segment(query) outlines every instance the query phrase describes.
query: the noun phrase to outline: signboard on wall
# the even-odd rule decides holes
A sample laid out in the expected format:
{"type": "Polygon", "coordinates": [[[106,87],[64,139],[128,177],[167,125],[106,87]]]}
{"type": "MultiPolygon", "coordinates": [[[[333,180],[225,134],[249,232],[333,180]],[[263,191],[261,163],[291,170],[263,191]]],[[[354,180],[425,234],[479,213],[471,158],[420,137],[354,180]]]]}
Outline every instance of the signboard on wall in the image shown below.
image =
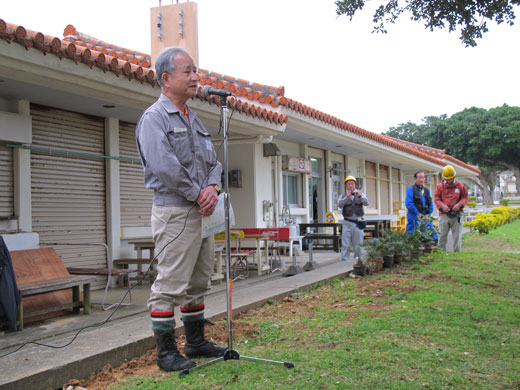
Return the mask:
{"type": "Polygon", "coordinates": [[[302,173],[312,173],[312,165],[310,159],[295,157],[286,155],[282,155],[282,169],[286,171],[302,173]]]}

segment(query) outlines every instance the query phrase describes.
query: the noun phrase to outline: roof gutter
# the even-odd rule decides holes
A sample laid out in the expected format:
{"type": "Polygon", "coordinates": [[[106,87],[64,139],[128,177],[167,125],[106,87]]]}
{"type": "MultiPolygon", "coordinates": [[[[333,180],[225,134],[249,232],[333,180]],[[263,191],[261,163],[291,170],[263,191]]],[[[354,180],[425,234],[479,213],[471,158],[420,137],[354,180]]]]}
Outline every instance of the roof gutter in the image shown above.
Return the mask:
{"type": "MultiPolygon", "coordinates": [[[[269,136],[259,135],[258,136],[252,137],[237,137],[228,139],[228,144],[263,144],[272,142],[273,136],[269,136]]],[[[216,138],[212,139],[213,144],[218,144],[224,141],[224,139],[222,138],[216,138]]]]}

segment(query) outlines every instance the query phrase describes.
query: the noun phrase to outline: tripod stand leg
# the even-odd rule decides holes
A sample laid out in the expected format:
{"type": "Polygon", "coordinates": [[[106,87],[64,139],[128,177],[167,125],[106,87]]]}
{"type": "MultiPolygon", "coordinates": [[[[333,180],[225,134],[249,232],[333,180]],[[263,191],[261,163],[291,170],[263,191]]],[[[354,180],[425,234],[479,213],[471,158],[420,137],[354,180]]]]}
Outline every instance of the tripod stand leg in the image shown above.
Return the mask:
{"type": "Polygon", "coordinates": [[[261,358],[253,357],[242,355],[241,358],[247,360],[262,362],[273,364],[283,365],[287,368],[294,368],[294,364],[291,362],[285,362],[266,359],[261,358]]]}
{"type": "Polygon", "coordinates": [[[241,355],[235,350],[227,350],[224,356],[211,360],[203,364],[194,367],[190,369],[183,370],[179,372],[179,377],[181,378],[186,375],[190,374],[193,371],[206,367],[215,363],[222,360],[238,360],[242,359],[247,360],[267,363],[279,365],[282,365],[289,369],[294,368],[294,363],[290,362],[277,361],[273,360],[241,355]]]}
{"type": "Polygon", "coordinates": [[[183,370],[179,372],[179,376],[180,378],[186,375],[195,370],[202,369],[200,368],[206,367],[215,363],[221,360],[239,360],[240,358],[240,354],[235,350],[227,350],[223,356],[217,358],[196,366],[190,369],[183,370]]]}
{"type": "Polygon", "coordinates": [[[179,373],[179,378],[181,378],[186,375],[190,374],[191,372],[202,368],[213,364],[219,361],[224,359],[224,357],[218,357],[218,358],[211,360],[203,364],[199,365],[196,366],[190,369],[181,370],[179,373]]]}

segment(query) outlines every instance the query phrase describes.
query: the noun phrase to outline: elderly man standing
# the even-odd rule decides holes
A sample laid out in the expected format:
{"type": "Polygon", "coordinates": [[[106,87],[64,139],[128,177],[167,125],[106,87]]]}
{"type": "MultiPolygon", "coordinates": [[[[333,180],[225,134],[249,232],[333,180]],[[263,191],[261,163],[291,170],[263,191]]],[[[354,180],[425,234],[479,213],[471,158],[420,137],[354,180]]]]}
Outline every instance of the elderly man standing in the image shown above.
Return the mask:
{"type": "Polygon", "coordinates": [[[434,196],[436,206],[439,210],[440,214],[439,219],[439,231],[440,229],[439,245],[440,249],[446,251],[447,238],[450,230],[452,231],[453,243],[453,252],[461,251],[462,237],[462,210],[468,200],[468,192],[466,188],[462,183],[455,179],[456,173],[454,168],[450,165],[446,165],[443,169],[442,174],[443,180],[436,188],[434,196]]]}
{"type": "Polygon", "coordinates": [[[219,347],[204,338],[204,299],[209,289],[209,282],[214,262],[214,237],[201,238],[201,218],[212,214],[217,203],[220,190],[221,166],[217,159],[209,134],[195,113],[185,103],[197,94],[198,82],[197,68],[188,52],[178,47],[164,48],[157,60],[155,66],[158,82],[163,91],[157,101],[144,112],[136,128],[137,144],[144,168],[145,186],[154,190],[151,224],[156,250],[159,255],[157,268],[158,274],[152,286],[148,306],[152,322],[152,328],[158,348],[157,365],[165,371],[175,371],[192,368],[195,363],[181,355],[176,347],[174,307],[179,304],[187,340],[184,351],[187,357],[207,356],[212,357],[224,356],[226,348],[219,347]]]}
{"type": "Polygon", "coordinates": [[[342,238],[341,261],[348,261],[351,248],[355,256],[360,256],[360,246],[363,242],[364,230],[366,223],[362,218],[364,214],[363,206],[368,206],[369,202],[367,197],[356,188],[357,182],[354,176],[349,176],[345,179],[346,185],[346,192],[339,197],[338,202],[338,206],[342,211],[344,219],[342,222],[342,238]]]}
{"type": "MultiPolygon", "coordinates": [[[[405,203],[407,210],[407,221],[406,232],[411,235],[415,230],[419,229],[419,221],[424,218],[432,214],[434,208],[432,199],[428,188],[424,187],[425,179],[425,171],[417,171],[414,175],[414,184],[407,189],[405,203]]],[[[429,222],[426,222],[426,227],[429,228],[434,229],[433,225],[429,222]]],[[[438,240],[438,235],[436,233],[431,237],[435,240],[438,240]]]]}

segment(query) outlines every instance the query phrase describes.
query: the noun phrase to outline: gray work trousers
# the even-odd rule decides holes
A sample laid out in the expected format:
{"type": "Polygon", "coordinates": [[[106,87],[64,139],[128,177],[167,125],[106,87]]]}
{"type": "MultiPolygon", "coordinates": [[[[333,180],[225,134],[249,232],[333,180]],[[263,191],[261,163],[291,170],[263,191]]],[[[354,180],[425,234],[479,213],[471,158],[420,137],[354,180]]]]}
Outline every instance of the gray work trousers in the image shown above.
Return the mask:
{"type": "Polygon", "coordinates": [[[355,256],[360,256],[360,246],[363,242],[364,235],[364,231],[358,228],[356,224],[346,220],[342,220],[342,236],[341,259],[343,261],[348,261],[350,254],[350,250],[352,250],[355,256]]]}
{"type": "Polygon", "coordinates": [[[192,307],[204,304],[204,298],[210,288],[209,283],[214,263],[214,240],[213,236],[202,239],[201,234],[202,225],[201,220],[202,216],[197,212],[198,208],[193,208],[186,219],[186,215],[190,207],[178,207],[152,206],[152,231],[155,244],[155,252],[157,253],[180,233],[186,220],[186,227],[180,236],[168,245],[164,251],[159,255],[157,269],[158,274],[152,286],[148,306],[150,312],[172,312],[175,306],[192,307]]]}
{"type": "Polygon", "coordinates": [[[439,219],[439,246],[443,251],[447,251],[447,244],[448,234],[451,229],[453,241],[453,251],[457,252],[461,251],[462,241],[462,234],[463,216],[458,217],[450,217],[446,214],[440,214],[439,219]]]}

